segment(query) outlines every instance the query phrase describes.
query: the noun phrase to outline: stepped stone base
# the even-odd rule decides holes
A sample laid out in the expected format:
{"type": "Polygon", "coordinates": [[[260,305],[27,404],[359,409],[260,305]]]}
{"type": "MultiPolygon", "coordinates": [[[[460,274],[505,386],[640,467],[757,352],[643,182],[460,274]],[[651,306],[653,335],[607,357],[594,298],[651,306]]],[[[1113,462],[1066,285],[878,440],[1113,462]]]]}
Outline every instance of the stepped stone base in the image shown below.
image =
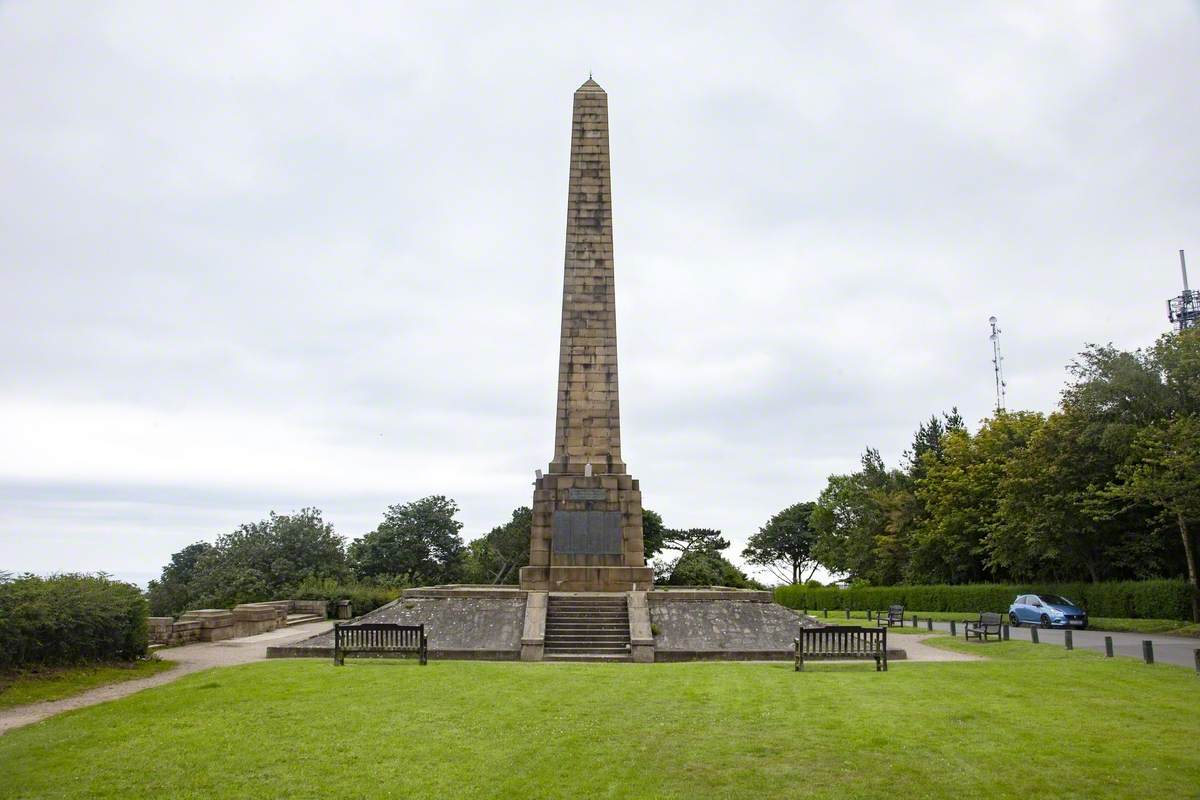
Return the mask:
{"type": "MultiPolygon", "coordinates": [[[[801,627],[820,627],[818,620],[774,604],[771,593],[707,587],[615,593],[564,593],[532,592],[513,587],[450,585],[407,590],[403,597],[354,621],[426,624],[430,656],[436,659],[603,661],[786,660],[793,657],[793,642],[801,627]],[[579,606],[589,598],[602,605],[590,622],[579,606]],[[617,638],[622,646],[621,651],[603,649],[617,638]],[[611,607],[625,600],[625,615],[611,607]],[[557,624],[550,605],[558,604],[557,624]]],[[[268,657],[332,657],[332,631],[289,646],[268,648],[268,657]]]]}

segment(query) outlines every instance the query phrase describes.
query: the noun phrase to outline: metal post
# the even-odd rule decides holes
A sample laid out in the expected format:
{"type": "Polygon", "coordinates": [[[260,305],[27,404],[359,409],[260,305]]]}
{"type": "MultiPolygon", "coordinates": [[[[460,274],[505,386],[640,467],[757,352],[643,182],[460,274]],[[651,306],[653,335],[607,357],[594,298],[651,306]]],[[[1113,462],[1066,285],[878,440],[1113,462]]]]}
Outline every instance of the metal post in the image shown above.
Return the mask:
{"type": "Polygon", "coordinates": [[[1200,674],[1200,648],[1196,648],[1198,649],[1194,649],[1194,653],[1195,667],[1197,674],[1200,674]]]}
{"type": "Polygon", "coordinates": [[[1010,641],[1010,627],[1008,623],[1002,623],[1002,641],[1010,641]]]}
{"type": "Polygon", "coordinates": [[[1114,649],[1113,640],[1111,636],[1104,636],[1105,644],[1105,656],[1109,658],[1114,657],[1114,649]]]}
{"type": "Polygon", "coordinates": [[[827,608],[822,610],[825,618],[828,618],[828,609],[827,608]]]}
{"type": "Polygon", "coordinates": [[[1142,645],[1144,662],[1151,665],[1154,664],[1153,644],[1152,640],[1143,640],[1142,645]]]}
{"type": "Polygon", "coordinates": [[[1039,631],[1037,627],[1030,627],[1031,640],[1033,644],[1039,644],[1039,631]]]}
{"type": "Polygon", "coordinates": [[[847,608],[845,611],[845,616],[848,621],[851,617],[851,611],[847,608]]]}
{"type": "Polygon", "coordinates": [[[933,629],[933,621],[931,617],[927,619],[927,630],[932,631],[933,629]]]}
{"type": "Polygon", "coordinates": [[[951,620],[949,624],[950,628],[950,632],[953,637],[957,635],[956,625],[955,621],[951,620]]]}
{"type": "Polygon", "coordinates": [[[918,625],[918,617],[914,614],[912,618],[912,624],[915,629],[918,625]]]}
{"type": "Polygon", "coordinates": [[[1070,629],[1066,629],[1064,632],[1064,641],[1066,650],[1073,650],[1073,631],[1070,629]]]}

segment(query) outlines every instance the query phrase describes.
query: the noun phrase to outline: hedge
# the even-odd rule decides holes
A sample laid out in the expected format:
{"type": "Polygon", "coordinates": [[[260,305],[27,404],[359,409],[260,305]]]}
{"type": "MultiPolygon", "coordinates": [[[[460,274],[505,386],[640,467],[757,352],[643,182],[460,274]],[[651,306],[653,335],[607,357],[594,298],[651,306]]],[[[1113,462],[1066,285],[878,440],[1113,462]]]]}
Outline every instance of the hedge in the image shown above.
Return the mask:
{"type": "Polygon", "coordinates": [[[941,611],[975,613],[983,611],[1006,612],[1017,595],[1031,593],[1059,594],[1079,604],[1091,615],[1099,617],[1184,620],[1192,618],[1192,585],[1184,580],[1148,580],[1092,583],[995,584],[942,585],[904,585],[839,589],[835,588],[812,588],[800,585],[780,586],[775,591],[775,601],[790,608],[816,610],[823,609],[882,610],[893,604],[900,604],[913,611],[941,611]]]}
{"type": "Polygon", "coordinates": [[[334,610],[336,601],[350,600],[353,616],[360,616],[400,597],[406,585],[381,585],[359,582],[341,582],[331,579],[311,579],[304,581],[292,595],[293,599],[312,600],[324,600],[330,603],[330,612],[334,610]]]}
{"type": "Polygon", "coordinates": [[[44,578],[28,574],[16,578],[0,577],[0,668],[11,669],[31,665],[66,665],[100,661],[131,660],[145,656],[148,642],[147,618],[148,605],[140,589],[134,585],[114,580],[103,574],[62,574],[44,578]]]}

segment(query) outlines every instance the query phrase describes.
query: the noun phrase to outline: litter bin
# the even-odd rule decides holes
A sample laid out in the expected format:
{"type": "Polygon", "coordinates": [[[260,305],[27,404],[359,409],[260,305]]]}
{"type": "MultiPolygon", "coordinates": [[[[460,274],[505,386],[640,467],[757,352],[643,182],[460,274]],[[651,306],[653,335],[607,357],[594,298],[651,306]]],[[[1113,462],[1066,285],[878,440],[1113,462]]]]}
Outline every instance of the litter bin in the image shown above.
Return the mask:
{"type": "Polygon", "coordinates": [[[341,600],[337,602],[337,619],[342,620],[346,620],[351,619],[352,613],[350,600],[341,600]]]}

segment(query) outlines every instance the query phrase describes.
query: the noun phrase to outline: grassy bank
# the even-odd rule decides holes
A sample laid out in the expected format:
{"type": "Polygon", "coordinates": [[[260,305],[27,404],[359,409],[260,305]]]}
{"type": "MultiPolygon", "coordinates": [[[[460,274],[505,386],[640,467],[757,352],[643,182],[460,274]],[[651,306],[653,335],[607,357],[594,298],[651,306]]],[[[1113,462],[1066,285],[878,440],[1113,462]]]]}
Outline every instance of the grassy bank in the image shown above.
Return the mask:
{"type": "MultiPolygon", "coordinates": [[[[1091,630],[1122,632],[1157,633],[1168,635],[1200,638],[1200,625],[1179,620],[1130,619],[1096,617],[1088,619],[1091,630]]],[[[938,622],[961,621],[978,616],[961,612],[930,612],[905,610],[905,628],[892,627],[891,632],[916,633],[926,630],[924,620],[931,618],[938,622]],[[920,625],[915,629],[910,625],[914,613],[920,620],[920,625]]],[[[851,611],[848,619],[845,610],[829,610],[827,618],[822,610],[809,609],[809,614],[824,622],[831,624],[852,625],[875,624],[867,621],[867,611],[851,611]]]]}
{"type": "Polygon", "coordinates": [[[29,703],[62,699],[96,687],[150,676],[171,668],[173,663],[152,658],[133,662],[118,662],[77,667],[31,669],[0,674],[0,710],[29,703]]]}
{"type": "Polygon", "coordinates": [[[895,664],[889,673],[875,673],[871,665],[815,665],[799,675],[787,663],[599,664],[574,665],[468,662],[397,663],[353,662],[339,669],[324,661],[271,661],[195,674],[169,685],[61,716],[0,737],[0,797],[176,798],[323,797],[759,797],[874,798],[1183,797],[1200,785],[1199,681],[1187,670],[1016,642],[970,645],[943,640],[940,645],[995,656],[989,661],[895,664]],[[1063,749],[1018,747],[1021,763],[1009,763],[1005,754],[1031,730],[1043,741],[1068,743],[1070,769],[1065,777],[1063,749]]]}

